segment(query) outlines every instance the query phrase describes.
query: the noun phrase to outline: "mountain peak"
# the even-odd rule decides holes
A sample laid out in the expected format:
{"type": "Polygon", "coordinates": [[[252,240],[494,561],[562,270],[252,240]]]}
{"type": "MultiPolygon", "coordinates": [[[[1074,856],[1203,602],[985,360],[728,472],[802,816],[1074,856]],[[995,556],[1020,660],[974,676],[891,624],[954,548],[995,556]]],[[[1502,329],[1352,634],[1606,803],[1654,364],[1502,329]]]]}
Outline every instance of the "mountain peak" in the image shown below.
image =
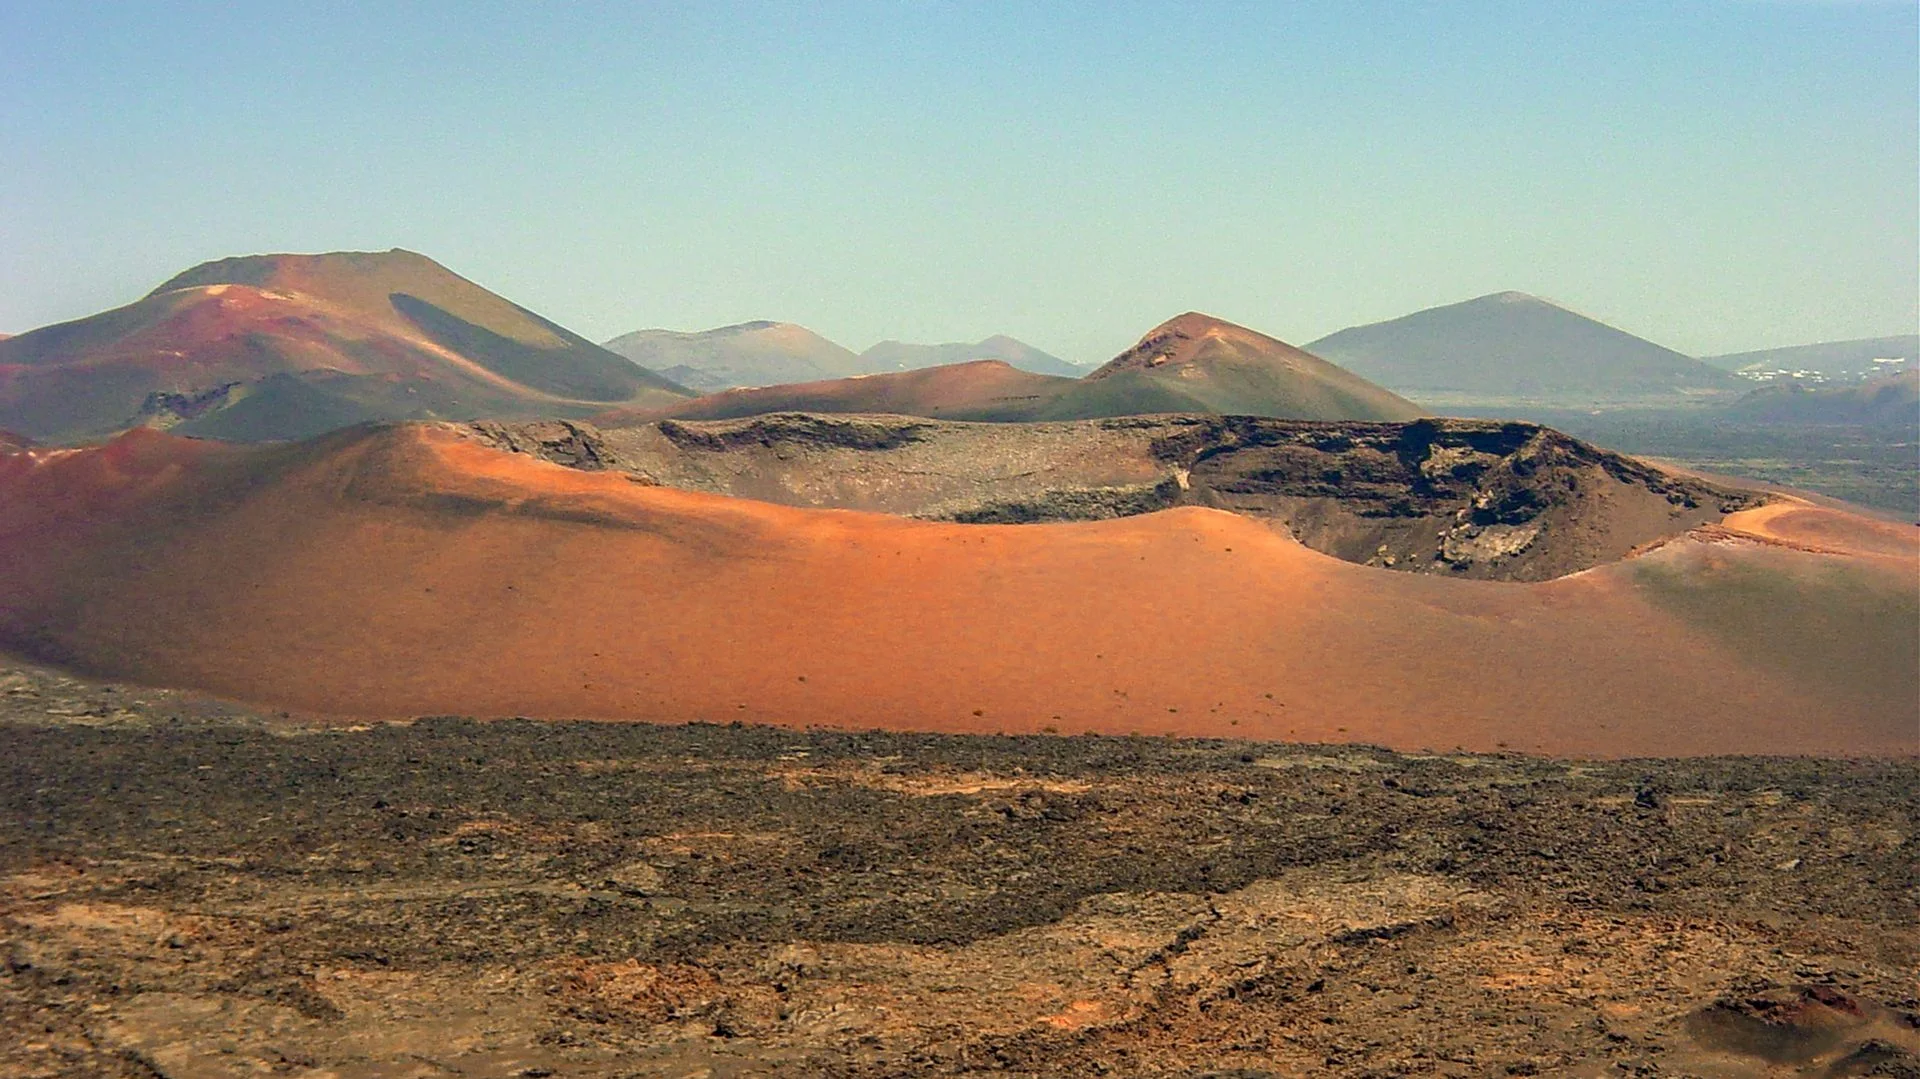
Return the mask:
{"type": "Polygon", "coordinates": [[[134,304],[6,341],[7,366],[30,369],[11,379],[0,405],[0,426],[18,426],[37,439],[72,440],[150,422],[185,425],[182,432],[240,439],[297,437],[356,422],[430,413],[458,417],[562,414],[586,406],[679,399],[688,393],[413,251],[249,255],[206,262],[180,273],[134,304]]]}
{"type": "Polygon", "coordinates": [[[1135,403],[1140,411],[1210,411],[1233,415],[1259,415],[1304,419],[1408,419],[1420,414],[1417,406],[1311,354],[1275,338],[1204,313],[1189,311],[1159,324],[1134,346],[1084,378],[1084,382],[1102,387],[1099,393],[1144,395],[1135,403]]]}
{"type": "Polygon", "coordinates": [[[797,323],[760,319],[697,331],[651,329],[634,331],[608,340],[607,348],[646,369],[675,371],[677,381],[704,392],[746,387],[812,382],[861,373],[857,357],[848,349],[797,323]]]}
{"type": "Polygon", "coordinates": [[[1636,400],[1693,391],[1732,387],[1734,379],[1693,359],[1547,299],[1517,291],[1504,291],[1427,309],[1382,322],[1349,328],[1308,344],[1311,351],[1396,391],[1417,396],[1450,395],[1476,400],[1524,399],[1578,406],[1599,402],[1636,400]]]}
{"type": "Polygon", "coordinates": [[[861,362],[872,372],[904,371],[984,359],[1004,360],[1013,367],[1033,373],[1077,378],[1082,372],[1073,365],[1006,334],[996,334],[975,342],[951,342],[936,344],[920,344],[891,339],[878,342],[860,355],[861,362]]]}
{"type": "Polygon", "coordinates": [[[1100,378],[1125,370],[1187,365],[1200,359],[1207,341],[1219,341],[1278,355],[1298,352],[1293,347],[1279,340],[1205,313],[1189,311],[1169,319],[1150,330],[1134,346],[1086,377],[1100,378]]]}
{"type": "Polygon", "coordinates": [[[1429,310],[1441,310],[1456,308],[1471,311],[1486,311],[1490,312],[1524,310],[1559,312],[1578,314],[1565,306],[1538,295],[1518,290],[1504,290],[1445,305],[1429,310]]]}
{"type": "Polygon", "coordinates": [[[1175,335],[1187,337],[1197,337],[1212,333],[1231,332],[1249,334],[1255,332],[1207,313],[1195,311],[1187,311],[1164,322],[1149,332],[1141,341],[1164,335],[1175,335]]]}
{"type": "Polygon", "coordinates": [[[383,251],[339,251],[313,254],[273,253],[236,256],[202,262],[168,279],[148,295],[156,295],[182,288],[219,284],[237,284],[263,287],[271,282],[289,277],[307,279],[340,274],[360,276],[377,274],[398,275],[416,275],[424,272],[438,275],[453,276],[449,271],[426,255],[398,247],[383,251]]]}

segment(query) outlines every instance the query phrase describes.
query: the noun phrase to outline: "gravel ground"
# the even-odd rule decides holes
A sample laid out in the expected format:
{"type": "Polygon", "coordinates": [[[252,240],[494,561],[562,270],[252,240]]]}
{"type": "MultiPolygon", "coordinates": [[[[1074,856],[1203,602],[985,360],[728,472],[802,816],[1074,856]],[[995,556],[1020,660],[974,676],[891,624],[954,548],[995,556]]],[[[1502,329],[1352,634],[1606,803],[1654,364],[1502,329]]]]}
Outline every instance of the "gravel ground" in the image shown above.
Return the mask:
{"type": "Polygon", "coordinates": [[[1920,762],[1751,759],[1585,762],[1515,756],[1409,755],[1368,748],[1105,737],[964,737],[739,727],[421,720],[405,725],[323,728],[177,693],[102,685],[23,665],[0,665],[0,1073],[9,1076],[882,1076],[997,1072],[1015,1075],[1920,1075],[1920,762]]]}

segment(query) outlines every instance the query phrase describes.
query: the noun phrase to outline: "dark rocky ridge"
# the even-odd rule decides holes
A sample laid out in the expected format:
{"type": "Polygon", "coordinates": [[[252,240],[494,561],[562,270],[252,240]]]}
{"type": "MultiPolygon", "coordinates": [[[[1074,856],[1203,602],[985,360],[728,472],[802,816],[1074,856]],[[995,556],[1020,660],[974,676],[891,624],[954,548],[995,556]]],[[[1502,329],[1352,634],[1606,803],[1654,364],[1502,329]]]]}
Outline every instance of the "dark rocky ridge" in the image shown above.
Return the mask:
{"type": "Polygon", "coordinates": [[[583,424],[480,424],[468,429],[488,443],[573,467],[618,468],[667,485],[801,506],[849,508],[971,523],[1031,523],[1111,518],[1192,504],[1264,519],[1318,551],[1355,562],[1399,570],[1517,581],[1548,579],[1610,561],[1762,501],[1764,496],[1674,474],[1532,424],[1490,421],[1316,422],[1228,416],[1176,415],[1030,424],[977,424],[892,416],[782,413],[726,421],[673,421],[602,431],[583,424]]]}
{"type": "Polygon", "coordinates": [[[597,430],[586,425],[564,420],[514,424],[486,421],[471,424],[471,430],[499,448],[512,452],[533,455],[567,467],[585,471],[597,471],[615,467],[613,453],[597,430]]]}

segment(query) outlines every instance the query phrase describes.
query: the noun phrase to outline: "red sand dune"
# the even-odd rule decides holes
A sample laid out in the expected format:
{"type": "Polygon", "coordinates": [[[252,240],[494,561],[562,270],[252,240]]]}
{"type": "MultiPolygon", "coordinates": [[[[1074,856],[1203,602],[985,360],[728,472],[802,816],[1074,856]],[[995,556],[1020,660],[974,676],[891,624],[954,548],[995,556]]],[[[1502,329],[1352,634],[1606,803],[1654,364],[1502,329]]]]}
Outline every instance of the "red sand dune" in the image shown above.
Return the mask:
{"type": "Polygon", "coordinates": [[[637,484],[621,474],[580,472],[485,448],[448,427],[351,430],[293,446],[231,447],[138,431],[99,448],[0,456],[0,639],[11,649],[105,676],[201,689],[271,707],[367,717],[436,714],[769,722],[960,731],[1140,732],[1602,755],[1738,753],[1911,753],[1919,751],[1920,581],[1912,536],[1809,504],[1762,508],[1629,561],[1534,586],[1451,580],[1371,569],[1322,556],[1246,517],[1197,508],[1081,525],[967,526],[776,506],[637,484]]]}

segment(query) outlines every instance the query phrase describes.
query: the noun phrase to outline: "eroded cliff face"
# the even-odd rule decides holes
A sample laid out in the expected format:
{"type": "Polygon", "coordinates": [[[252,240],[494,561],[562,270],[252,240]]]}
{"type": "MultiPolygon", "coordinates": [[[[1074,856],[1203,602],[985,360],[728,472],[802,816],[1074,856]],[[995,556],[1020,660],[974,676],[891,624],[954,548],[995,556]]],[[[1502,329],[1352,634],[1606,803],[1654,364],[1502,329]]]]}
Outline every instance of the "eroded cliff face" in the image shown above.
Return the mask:
{"type": "Polygon", "coordinates": [[[1676,475],[1532,424],[1427,419],[1404,423],[1326,423],[1218,416],[1154,416],[1060,423],[972,424],[889,416],[833,416],[789,413],[711,422],[672,421],[604,432],[581,423],[477,424],[465,429],[488,444],[582,469],[615,468],[666,485],[802,506],[848,508],[971,523],[1034,523],[1112,518],[1186,505],[1211,506],[1267,521],[1314,549],[1346,560],[1395,570],[1513,581],[1542,580],[1590,568],[1755,504],[1765,496],[1676,475]]]}

